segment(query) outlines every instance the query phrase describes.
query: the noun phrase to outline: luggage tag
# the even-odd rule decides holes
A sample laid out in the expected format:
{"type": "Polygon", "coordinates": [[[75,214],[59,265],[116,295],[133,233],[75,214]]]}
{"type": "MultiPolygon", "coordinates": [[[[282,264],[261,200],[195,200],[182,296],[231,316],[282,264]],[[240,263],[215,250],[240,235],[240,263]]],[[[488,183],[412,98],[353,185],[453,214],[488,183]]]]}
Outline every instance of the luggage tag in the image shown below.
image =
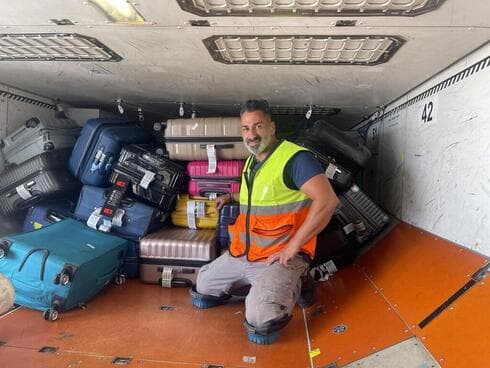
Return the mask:
{"type": "Polygon", "coordinates": [[[328,179],[334,179],[335,176],[337,172],[337,166],[331,163],[330,162],[327,168],[326,167],[325,173],[328,179]]]}
{"type": "Polygon", "coordinates": [[[143,173],[144,171],[144,175],[139,184],[142,188],[147,189],[152,181],[154,180],[156,174],[154,172],[141,168],[140,169],[143,173]]]}
{"type": "Polygon", "coordinates": [[[192,229],[197,229],[196,220],[196,218],[200,218],[205,217],[205,202],[203,201],[199,201],[189,200],[187,203],[187,217],[188,227],[192,229]]]}
{"type": "Polygon", "coordinates": [[[208,160],[208,169],[207,173],[215,173],[217,168],[217,164],[216,153],[215,145],[206,145],[206,148],[208,160]]]}
{"type": "Polygon", "coordinates": [[[30,187],[36,183],[32,181],[18,186],[15,189],[18,195],[24,200],[28,200],[32,198],[33,196],[31,192],[30,191],[30,187]]]}

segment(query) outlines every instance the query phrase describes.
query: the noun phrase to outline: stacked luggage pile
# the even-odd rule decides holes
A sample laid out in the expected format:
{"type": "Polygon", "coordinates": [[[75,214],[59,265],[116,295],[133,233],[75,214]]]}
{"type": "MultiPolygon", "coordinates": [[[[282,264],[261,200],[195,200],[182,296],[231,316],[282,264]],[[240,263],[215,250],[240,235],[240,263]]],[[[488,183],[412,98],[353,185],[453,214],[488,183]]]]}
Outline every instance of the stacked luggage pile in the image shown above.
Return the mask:
{"type": "Polygon", "coordinates": [[[329,179],[340,201],[329,224],[317,237],[317,245],[315,257],[311,265],[311,274],[318,280],[325,280],[333,273],[342,267],[353,262],[361,249],[367,242],[375,237],[390,222],[390,217],[358,186],[354,183],[354,179],[366,165],[371,156],[370,151],[363,145],[355,141],[344,132],[323,120],[319,120],[298,139],[296,143],[310,150],[322,164],[329,179]]]}
{"type": "MultiPolygon", "coordinates": [[[[21,234],[0,238],[0,272],[10,279],[16,290],[16,303],[43,311],[45,320],[55,320],[59,313],[82,304],[98,293],[109,281],[124,282],[123,275],[165,287],[190,286],[195,283],[198,269],[213,260],[229,246],[228,225],[234,223],[239,211],[239,203],[228,203],[218,212],[214,199],[222,194],[239,192],[244,159],[250,155],[242,143],[239,118],[209,118],[169,120],[165,123],[164,138],[167,155],[158,154],[162,148],[152,145],[153,134],[133,122],[119,119],[89,119],[81,131],[76,124],[66,119],[47,122],[34,118],[2,141],[0,146],[7,165],[0,178],[0,213],[4,216],[13,216],[24,211],[26,215],[21,234]]],[[[354,176],[366,163],[370,155],[364,146],[355,144],[344,134],[325,122],[319,121],[297,143],[311,150],[322,163],[341,201],[330,224],[319,236],[313,271],[323,276],[352,261],[359,244],[364,244],[385,226],[390,218],[354,183],[354,176]]]]}

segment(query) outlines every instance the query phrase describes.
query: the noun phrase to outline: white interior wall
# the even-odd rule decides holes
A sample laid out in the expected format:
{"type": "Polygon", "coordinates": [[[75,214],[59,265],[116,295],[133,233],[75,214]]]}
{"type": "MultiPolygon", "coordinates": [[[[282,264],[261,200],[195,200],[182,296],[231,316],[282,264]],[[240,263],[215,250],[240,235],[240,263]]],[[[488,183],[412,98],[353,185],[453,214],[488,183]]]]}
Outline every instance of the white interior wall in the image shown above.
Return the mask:
{"type": "Polygon", "coordinates": [[[383,117],[369,128],[367,143],[377,158],[365,173],[366,189],[389,211],[402,220],[442,237],[490,256],[490,44],[487,44],[386,107],[383,117]],[[463,74],[461,72],[479,62],[463,74]],[[439,84],[454,76],[453,80],[439,84]],[[432,93],[431,88],[440,84],[432,93]],[[424,120],[424,106],[426,111],[424,120]]]}

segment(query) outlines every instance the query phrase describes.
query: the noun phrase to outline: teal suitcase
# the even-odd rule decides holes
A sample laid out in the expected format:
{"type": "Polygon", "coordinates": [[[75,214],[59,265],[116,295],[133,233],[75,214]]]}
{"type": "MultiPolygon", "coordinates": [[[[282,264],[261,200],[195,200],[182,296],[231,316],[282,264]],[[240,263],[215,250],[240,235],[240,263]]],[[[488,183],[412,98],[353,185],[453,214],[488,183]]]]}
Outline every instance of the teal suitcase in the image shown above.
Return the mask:
{"type": "Polygon", "coordinates": [[[78,221],[71,219],[66,219],[35,231],[0,238],[0,271],[10,280],[14,287],[16,296],[15,303],[32,309],[43,311],[45,320],[56,320],[59,313],[82,305],[97,294],[112,280],[121,283],[124,279],[119,273],[124,255],[129,244],[127,240],[91,229],[78,221]]]}

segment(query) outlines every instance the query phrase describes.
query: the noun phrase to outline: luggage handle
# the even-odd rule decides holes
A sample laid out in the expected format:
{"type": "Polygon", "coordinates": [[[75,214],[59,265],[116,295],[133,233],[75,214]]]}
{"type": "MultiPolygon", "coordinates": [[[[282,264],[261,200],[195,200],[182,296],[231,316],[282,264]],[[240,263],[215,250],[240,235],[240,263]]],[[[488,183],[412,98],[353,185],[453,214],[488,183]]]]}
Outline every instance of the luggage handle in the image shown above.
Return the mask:
{"type": "MultiPolygon", "coordinates": [[[[120,202],[121,207],[128,208],[132,207],[135,203],[136,202],[132,199],[128,197],[123,197],[120,202]]],[[[110,190],[106,190],[105,192],[104,190],[104,198],[106,201],[109,197],[110,190]]]]}
{"type": "Polygon", "coordinates": [[[43,257],[41,263],[40,276],[40,280],[43,281],[44,279],[45,266],[49,255],[49,250],[45,248],[33,248],[25,255],[20,264],[17,272],[21,272],[25,264],[30,256],[36,252],[41,251],[43,252],[43,257]]]}
{"type": "Polygon", "coordinates": [[[51,210],[46,214],[45,219],[51,222],[58,222],[66,218],[66,216],[54,210],[51,210]]]}
{"type": "MultiPolygon", "coordinates": [[[[234,148],[235,145],[233,144],[215,144],[214,147],[216,149],[230,149],[234,148]]],[[[203,149],[207,149],[207,145],[205,144],[200,144],[200,148],[203,149]]]]}

